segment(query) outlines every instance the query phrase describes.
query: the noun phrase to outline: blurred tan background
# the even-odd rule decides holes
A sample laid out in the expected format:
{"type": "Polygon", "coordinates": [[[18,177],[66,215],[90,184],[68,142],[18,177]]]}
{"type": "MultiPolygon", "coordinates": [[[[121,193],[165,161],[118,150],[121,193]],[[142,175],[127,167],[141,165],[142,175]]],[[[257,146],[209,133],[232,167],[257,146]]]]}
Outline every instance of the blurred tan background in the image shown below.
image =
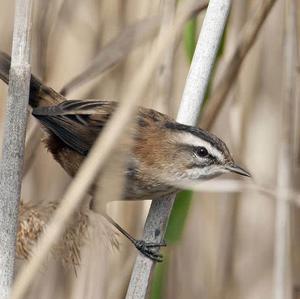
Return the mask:
{"type": "MultiPolygon", "coordinates": [[[[240,194],[213,194],[195,193],[181,240],[170,248],[166,279],[164,280],[163,295],[154,298],[199,298],[264,299],[273,297],[273,282],[275,219],[276,198],[253,191],[240,194]]],[[[237,160],[253,174],[255,182],[275,190],[277,182],[278,150],[280,146],[281,110],[285,90],[284,83],[285,58],[284,53],[284,36],[286,20],[286,1],[278,0],[265,23],[254,46],[250,51],[228,96],[226,103],[214,125],[212,131],[225,140],[237,160]]],[[[158,15],[163,8],[163,1],[111,0],[41,0],[35,1],[32,48],[32,72],[54,89],[59,90],[73,77],[83,71],[101,49],[127,26],[145,18],[158,15]]],[[[126,240],[120,237],[120,250],[111,249],[109,245],[103,243],[98,228],[90,228],[90,236],[81,253],[81,263],[76,276],[73,267],[64,267],[58,258],[51,256],[36,279],[26,298],[107,298],[111,299],[124,298],[133,263],[137,252],[126,240]]],[[[120,101],[133,75],[144,60],[155,42],[152,37],[135,47],[125,59],[111,70],[106,71],[90,82],[71,92],[68,97],[74,99],[104,99],[120,101]]],[[[43,146],[39,145],[35,150],[33,159],[22,186],[22,199],[26,202],[39,202],[59,200],[71,180],[53,159],[43,146]]],[[[162,87],[159,68],[145,93],[141,104],[175,116],[182,93],[190,62],[182,40],[174,47],[174,58],[171,64],[171,75],[168,79],[171,92],[166,92],[167,86],[162,87]]],[[[222,63],[235,47],[240,32],[247,20],[253,16],[253,9],[257,1],[249,0],[234,0],[227,28],[224,49],[214,74],[214,80],[221,73],[222,63]]],[[[110,203],[109,212],[135,236],[141,236],[149,202],[110,203]]],[[[290,282],[294,291],[300,282],[299,244],[300,244],[298,209],[291,203],[291,275],[290,282]]],[[[13,1],[0,0],[0,32],[1,48],[10,54],[14,10],[13,1]]],[[[293,165],[294,188],[299,188],[299,160],[297,156],[299,131],[295,130],[295,157],[293,165]]],[[[0,123],[2,128],[7,87],[0,82],[0,123]]],[[[197,29],[199,33],[204,13],[197,16],[197,29]]],[[[299,33],[300,29],[300,8],[298,4],[297,11],[299,33]]],[[[35,127],[35,120],[29,119],[29,128],[35,127]]],[[[170,48],[166,55],[173,56],[170,48]]]]}

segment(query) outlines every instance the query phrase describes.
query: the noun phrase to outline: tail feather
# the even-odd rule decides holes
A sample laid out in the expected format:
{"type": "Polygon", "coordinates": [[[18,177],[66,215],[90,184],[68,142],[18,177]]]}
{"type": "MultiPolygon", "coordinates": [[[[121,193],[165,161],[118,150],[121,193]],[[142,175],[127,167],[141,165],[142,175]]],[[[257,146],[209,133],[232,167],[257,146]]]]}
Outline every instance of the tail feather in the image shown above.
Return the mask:
{"type": "MultiPolygon", "coordinates": [[[[62,95],[51,88],[45,85],[38,79],[33,75],[31,75],[29,104],[33,107],[48,106],[58,104],[66,100],[66,98],[62,95]]],[[[8,85],[9,79],[9,72],[10,68],[11,60],[10,56],[4,52],[0,51],[0,79],[8,85]]]]}

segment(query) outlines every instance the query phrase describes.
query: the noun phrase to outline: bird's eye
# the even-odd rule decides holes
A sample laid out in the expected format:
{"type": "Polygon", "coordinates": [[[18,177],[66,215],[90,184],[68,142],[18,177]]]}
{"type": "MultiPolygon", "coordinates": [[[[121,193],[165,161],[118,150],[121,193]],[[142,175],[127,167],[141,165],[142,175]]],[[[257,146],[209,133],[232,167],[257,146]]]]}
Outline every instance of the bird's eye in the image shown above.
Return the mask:
{"type": "Polygon", "coordinates": [[[197,147],[196,150],[196,154],[200,157],[206,157],[208,154],[208,152],[206,148],[201,146],[199,147],[197,147]]]}

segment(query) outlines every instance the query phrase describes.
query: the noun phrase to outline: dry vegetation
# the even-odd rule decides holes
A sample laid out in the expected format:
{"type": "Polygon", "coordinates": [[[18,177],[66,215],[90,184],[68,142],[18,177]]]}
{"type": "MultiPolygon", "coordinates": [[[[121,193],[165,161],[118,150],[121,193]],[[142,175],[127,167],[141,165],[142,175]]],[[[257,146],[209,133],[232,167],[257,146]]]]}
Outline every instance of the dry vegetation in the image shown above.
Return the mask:
{"type": "MultiPolygon", "coordinates": [[[[254,182],[273,191],[268,194],[248,189],[242,192],[194,193],[182,235],[178,242],[172,242],[166,251],[167,261],[158,274],[163,286],[155,285],[151,298],[214,298],[247,299],[271,298],[274,294],[274,270],[287,271],[286,286],[291,286],[284,298],[300,298],[299,212],[293,197],[299,190],[299,62],[297,54],[288,47],[299,48],[300,18],[300,5],[295,1],[294,14],[288,13],[292,0],[277,0],[269,15],[262,15],[263,25],[258,34],[253,36],[254,44],[248,53],[240,69],[240,59],[248,52],[242,46],[233,60],[231,55],[243,38],[250,36],[243,25],[256,19],[255,9],[259,3],[272,3],[273,1],[234,0],[221,53],[213,77],[208,105],[215,98],[223,98],[223,106],[217,117],[213,116],[206,122],[204,108],[204,125],[225,140],[237,160],[247,167],[254,177],[254,182]],[[283,204],[286,214],[288,240],[279,236],[276,227],[276,201],[288,197],[289,202],[283,204]],[[278,238],[287,245],[286,269],[278,268],[278,238]],[[288,174],[289,181],[284,185],[279,172],[288,174]],[[281,187],[278,198],[274,196],[277,186],[281,187]],[[297,28],[289,25],[297,21],[297,28]],[[286,187],[294,189],[289,193],[286,187]]],[[[137,1],[107,0],[40,0],[35,1],[32,48],[32,72],[53,88],[66,92],[69,99],[105,99],[121,101],[139,68],[157,42],[154,37],[163,34],[156,17],[163,12],[163,24],[173,17],[172,0],[137,1]],[[85,74],[91,78],[74,86],[66,84],[88,69],[93,64],[93,70],[85,74]],[[137,34],[132,41],[133,33],[137,34]]],[[[111,299],[124,298],[136,252],[123,238],[118,237],[119,247],[114,231],[94,213],[89,212],[83,207],[73,218],[61,241],[57,244],[35,279],[26,298],[104,298],[111,299]]],[[[40,143],[41,132],[34,119],[30,118],[26,146],[25,172],[22,189],[22,200],[17,248],[19,269],[30,254],[30,249],[47,222],[70,182],[69,178],[40,143]]],[[[168,48],[140,101],[141,105],[154,108],[175,117],[189,67],[189,58],[181,37],[168,48]]],[[[108,212],[135,236],[141,236],[149,202],[115,202],[108,205],[108,212]]],[[[0,5],[0,30],[1,50],[10,53],[14,9],[13,1],[1,0],[0,5]]],[[[7,89],[5,84],[0,83],[0,124],[3,120],[7,89]]],[[[204,12],[197,14],[197,33],[201,28],[204,12]]]]}

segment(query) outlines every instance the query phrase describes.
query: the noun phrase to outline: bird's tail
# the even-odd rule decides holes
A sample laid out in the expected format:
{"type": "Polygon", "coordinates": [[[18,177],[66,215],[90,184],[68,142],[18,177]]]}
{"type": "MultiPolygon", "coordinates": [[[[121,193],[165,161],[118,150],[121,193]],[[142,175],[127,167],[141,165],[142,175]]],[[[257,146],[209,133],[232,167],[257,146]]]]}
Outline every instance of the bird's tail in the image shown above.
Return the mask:
{"type": "Polygon", "coordinates": [[[5,53],[4,52],[0,52],[0,78],[3,82],[4,81],[7,85],[9,81],[9,77],[10,61],[10,57],[5,53]]]}
{"type": "MultiPolygon", "coordinates": [[[[29,104],[33,107],[48,106],[61,103],[62,101],[66,100],[65,97],[51,88],[45,85],[38,79],[33,75],[31,75],[29,104]]],[[[9,72],[10,68],[11,60],[10,56],[4,52],[0,51],[0,79],[8,85],[9,79],[9,72]]]]}

